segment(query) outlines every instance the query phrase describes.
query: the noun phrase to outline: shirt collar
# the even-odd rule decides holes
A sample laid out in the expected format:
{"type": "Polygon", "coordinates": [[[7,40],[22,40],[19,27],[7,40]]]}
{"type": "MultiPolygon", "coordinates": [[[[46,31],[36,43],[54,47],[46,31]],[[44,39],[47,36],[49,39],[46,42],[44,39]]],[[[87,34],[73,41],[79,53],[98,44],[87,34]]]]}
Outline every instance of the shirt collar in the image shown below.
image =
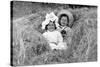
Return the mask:
{"type": "Polygon", "coordinates": [[[62,30],[68,27],[66,26],[59,26],[62,30]]]}

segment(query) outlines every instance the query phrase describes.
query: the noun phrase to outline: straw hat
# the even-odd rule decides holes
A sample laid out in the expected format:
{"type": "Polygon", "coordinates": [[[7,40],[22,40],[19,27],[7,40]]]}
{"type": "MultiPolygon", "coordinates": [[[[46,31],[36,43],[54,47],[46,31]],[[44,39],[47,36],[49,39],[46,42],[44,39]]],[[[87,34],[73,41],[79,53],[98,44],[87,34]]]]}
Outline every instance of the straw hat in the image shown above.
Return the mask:
{"type": "Polygon", "coordinates": [[[60,16],[64,14],[68,16],[69,20],[69,24],[67,25],[71,26],[74,19],[72,13],[70,11],[66,10],[60,10],[62,11],[58,12],[57,17],[58,15],[58,22],[60,17],[62,17],[60,16]]]}
{"type": "Polygon", "coordinates": [[[49,24],[50,21],[55,21],[55,22],[57,28],[59,24],[56,22],[58,22],[58,18],[52,11],[50,14],[46,14],[45,20],[42,22],[42,29],[45,29],[45,26],[49,24]]]}

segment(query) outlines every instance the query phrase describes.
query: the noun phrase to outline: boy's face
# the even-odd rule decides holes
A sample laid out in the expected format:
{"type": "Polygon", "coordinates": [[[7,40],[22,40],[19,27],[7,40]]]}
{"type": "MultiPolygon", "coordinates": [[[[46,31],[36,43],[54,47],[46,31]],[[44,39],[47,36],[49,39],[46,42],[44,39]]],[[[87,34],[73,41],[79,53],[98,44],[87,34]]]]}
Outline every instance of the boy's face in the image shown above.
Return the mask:
{"type": "Polygon", "coordinates": [[[55,26],[53,22],[51,20],[47,27],[49,31],[51,31],[55,30],[55,26]]]}
{"type": "Polygon", "coordinates": [[[62,26],[66,26],[68,22],[68,20],[66,16],[62,16],[60,21],[61,25],[62,26]]]}

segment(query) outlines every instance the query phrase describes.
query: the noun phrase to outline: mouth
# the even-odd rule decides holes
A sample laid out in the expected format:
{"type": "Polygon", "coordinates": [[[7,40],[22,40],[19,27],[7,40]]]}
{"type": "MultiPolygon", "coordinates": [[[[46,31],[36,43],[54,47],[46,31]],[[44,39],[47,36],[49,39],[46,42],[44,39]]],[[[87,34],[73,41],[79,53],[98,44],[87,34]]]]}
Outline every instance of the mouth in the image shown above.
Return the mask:
{"type": "Polygon", "coordinates": [[[67,24],[63,23],[64,24],[60,24],[64,26],[67,24]]]}

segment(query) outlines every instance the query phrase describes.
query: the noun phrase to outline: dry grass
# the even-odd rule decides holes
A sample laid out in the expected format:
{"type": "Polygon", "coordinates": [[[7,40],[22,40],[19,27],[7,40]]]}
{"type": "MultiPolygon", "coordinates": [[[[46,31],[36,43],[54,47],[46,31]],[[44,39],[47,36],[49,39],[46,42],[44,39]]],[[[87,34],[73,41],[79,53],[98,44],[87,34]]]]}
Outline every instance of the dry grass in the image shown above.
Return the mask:
{"type": "Polygon", "coordinates": [[[34,65],[47,64],[64,63],[82,62],[93,61],[97,61],[97,8],[83,8],[71,9],[70,7],[68,8],[67,5],[57,5],[54,7],[50,6],[50,5],[43,7],[44,6],[40,4],[36,6],[33,6],[37,4],[27,3],[16,3],[15,1],[14,5],[13,10],[14,13],[12,22],[13,24],[13,43],[12,41],[13,49],[13,55],[10,57],[13,57],[13,62],[12,64],[16,66],[17,65],[34,65]],[[72,29],[74,33],[73,33],[74,35],[72,37],[72,43],[70,45],[72,46],[66,51],[51,51],[49,46],[48,45],[48,44],[43,37],[41,33],[43,33],[43,30],[41,28],[41,24],[44,19],[46,13],[53,11],[56,11],[64,8],[67,7],[69,11],[70,10],[73,13],[75,20],[73,23],[72,29]]]}

